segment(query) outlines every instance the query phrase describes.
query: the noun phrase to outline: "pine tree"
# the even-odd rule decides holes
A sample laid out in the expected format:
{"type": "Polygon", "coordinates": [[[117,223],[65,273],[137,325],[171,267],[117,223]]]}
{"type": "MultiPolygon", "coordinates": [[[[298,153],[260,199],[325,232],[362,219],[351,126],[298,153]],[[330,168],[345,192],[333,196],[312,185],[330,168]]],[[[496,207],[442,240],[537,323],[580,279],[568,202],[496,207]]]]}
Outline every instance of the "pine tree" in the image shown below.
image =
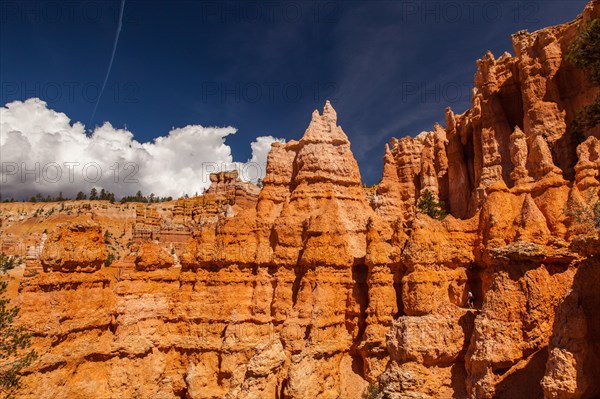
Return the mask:
{"type": "Polygon", "coordinates": [[[98,200],[98,193],[96,188],[92,188],[90,192],[89,200],[98,200]]]}
{"type": "Polygon", "coordinates": [[[437,201],[435,197],[430,191],[426,189],[421,197],[418,202],[417,207],[420,212],[425,214],[435,219],[440,220],[445,219],[446,213],[444,209],[445,205],[443,201],[437,201]]]}
{"type": "Polygon", "coordinates": [[[571,45],[570,51],[566,57],[574,65],[579,68],[585,69],[589,74],[590,80],[595,83],[600,83],[600,17],[593,20],[581,30],[571,45]]]}
{"type": "Polygon", "coordinates": [[[31,345],[29,336],[23,327],[16,327],[14,324],[15,318],[18,314],[20,308],[16,307],[8,308],[9,300],[3,297],[7,287],[8,283],[2,280],[0,283],[0,394],[3,399],[12,398],[14,393],[19,388],[21,370],[27,367],[36,359],[37,355],[35,351],[28,351],[31,345]]]}
{"type": "Polygon", "coordinates": [[[0,273],[3,273],[7,271],[12,269],[20,264],[20,258],[17,256],[10,256],[6,255],[3,251],[0,254],[0,273]]]}

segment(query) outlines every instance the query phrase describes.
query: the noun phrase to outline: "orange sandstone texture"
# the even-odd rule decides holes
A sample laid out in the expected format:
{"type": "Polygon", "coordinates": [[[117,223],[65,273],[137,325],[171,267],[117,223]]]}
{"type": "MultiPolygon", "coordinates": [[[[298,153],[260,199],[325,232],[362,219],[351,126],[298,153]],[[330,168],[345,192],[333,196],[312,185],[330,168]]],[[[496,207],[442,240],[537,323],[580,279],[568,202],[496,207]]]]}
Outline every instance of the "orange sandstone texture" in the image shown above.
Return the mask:
{"type": "Polygon", "coordinates": [[[598,359],[597,304],[599,296],[590,290],[597,278],[593,271],[599,242],[588,212],[582,217],[581,211],[598,202],[598,136],[598,127],[585,131],[583,139],[571,136],[569,127],[578,108],[592,100],[600,90],[563,58],[582,23],[600,17],[599,2],[590,2],[581,17],[572,23],[545,29],[531,34],[523,32],[513,36],[516,57],[505,55],[496,60],[489,52],[479,63],[472,108],[459,116],[447,110],[445,133],[437,125],[434,131],[412,138],[392,141],[386,153],[383,179],[375,205],[376,213],[387,219],[415,206],[418,193],[427,189],[446,202],[449,215],[443,222],[403,217],[403,222],[412,229],[402,255],[402,286],[403,316],[397,318],[387,337],[390,360],[379,381],[385,397],[556,398],[592,398],[600,394],[598,359]],[[477,312],[465,308],[465,290],[475,293],[477,312]],[[441,142],[445,141],[445,154],[438,155],[441,142]],[[463,219],[459,228],[455,217],[463,219]]]}
{"type": "Polygon", "coordinates": [[[600,16],[599,2],[591,2],[577,21],[531,33],[521,32],[513,36],[515,56],[486,54],[478,63],[472,107],[460,116],[447,109],[444,124],[413,138],[393,139],[385,149],[382,182],[366,195],[349,142],[330,103],[314,113],[301,139],[272,145],[262,190],[240,181],[235,171],[211,175],[211,187],[202,196],[158,204],[111,204],[104,202],[70,202],[55,215],[48,210],[58,204],[4,204],[0,207],[2,251],[27,257],[19,285],[20,322],[31,331],[39,359],[24,373],[19,398],[360,398],[368,384],[378,384],[381,398],[593,398],[600,394],[600,356],[598,234],[584,211],[598,201],[600,162],[600,132],[596,126],[577,139],[569,131],[577,111],[600,92],[587,76],[563,59],[581,24],[600,16]],[[447,218],[438,221],[415,211],[419,199],[426,189],[446,204],[447,218]],[[469,307],[468,292],[474,295],[474,308],[469,307]],[[115,260],[105,268],[110,253],[115,260]]]}
{"type": "Polygon", "coordinates": [[[43,250],[41,254],[41,262],[45,272],[93,272],[98,270],[102,267],[107,255],[106,247],[101,227],[94,224],[73,223],[60,227],[57,231],[52,233],[45,241],[43,250]]]}

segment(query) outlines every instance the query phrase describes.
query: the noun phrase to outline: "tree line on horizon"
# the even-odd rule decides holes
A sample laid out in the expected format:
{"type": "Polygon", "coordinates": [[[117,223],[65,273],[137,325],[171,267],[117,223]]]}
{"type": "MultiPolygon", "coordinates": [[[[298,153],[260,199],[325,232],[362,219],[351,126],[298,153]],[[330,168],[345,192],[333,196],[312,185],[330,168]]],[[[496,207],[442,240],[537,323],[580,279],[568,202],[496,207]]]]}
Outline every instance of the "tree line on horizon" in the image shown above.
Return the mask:
{"type": "MultiPolygon", "coordinates": [[[[112,203],[116,202],[114,193],[104,189],[99,191],[93,187],[88,195],[81,191],[78,192],[74,200],[77,201],[91,200],[108,201],[112,203]]],[[[134,195],[122,197],[119,202],[123,203],[130,202],[155,203],[165,202],[173,200],[173,197],[169,196],[160,197],[152,193],[146,197],[140,190],[134,195]]],[[[62,191],[56,196],[48,195],[44,197],[41,193],[37,193],[37,194],[21,201],[13,199],[15,198],[1,200],[3,203],[22,202],[42,203],[47,202],[60,202],[72,200],[71,198],[63,196],[62,191]]]]}

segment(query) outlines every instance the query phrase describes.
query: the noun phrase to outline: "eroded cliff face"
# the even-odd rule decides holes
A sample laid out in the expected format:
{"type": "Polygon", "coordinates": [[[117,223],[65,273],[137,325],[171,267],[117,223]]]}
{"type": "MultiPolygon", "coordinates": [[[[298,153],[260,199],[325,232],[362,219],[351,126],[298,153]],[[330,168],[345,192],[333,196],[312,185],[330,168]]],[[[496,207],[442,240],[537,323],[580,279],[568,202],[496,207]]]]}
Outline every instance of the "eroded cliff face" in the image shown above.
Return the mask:
{"type": "Polygon", "coordinates": [[[599,2],[590,2],[581,17],[572,23],[545,29],[534,33],[520,32],[512,37],[516,56],[504,55],[497,60],[490,52],[478,62],[472,108],[459,116],[447,109],[445,129],[438,125],[415,138],[393,139],[385,152],[383,179],[372,202],[378,215],[389,222],[396,220],[411,228],[407,244],[401,252],[403,314],[395,320],[387,338],[390,361],[379,380],[385,398],[419,397],[524,398],[592,398],[600,394],[598,371],[597,294],[590,293],[597,275],[598,234],[590,210],[598,201],[600,127],[585,130],[583,137],[575,137],[570,128],[577,111],[594,100],[600,89],[564,59],[579,28],[600,16],[599,2]],[[445,203],[450,216],[440,222],[413,213],[419,197],[427,189],[445,203]],[[475,310],[466,307],[466,291],[474,292],[475,310]]]}
{"type": "Polygon", "coordinates": [[[414,138],[393,139],[385,149],[383,177],[375,192],[366,193],[348,140],[329,101],[321,113],[315,111],[302,139],[272,145],[262,190],[240,181],[234,171],[211,175],[211,188],[202,196],[160,204],[69,203],[53,215],[48,204],[9,204],[1,206],[3,252],[26,255],[26,267],[10,273],[20,290],[14,300],[21,308],[21,323],[31,331],[39,358],[25,373],[19,396],[35,398],[360,398],[368,384],[377,384],[382,398],[592,398],[600,394],[600,357],[598,233],[588,212],[598,201],[600,165],[600,127],[585,130],[583,137],[573,137],[569,128],[577,111],[600,93],[564,56],[582,24],[600,16],[599,2],[591,2],[578,21],[512,37],[516,56],[487,54],[478,63],[472,108],[459,116],[447,109],[444,124],[414,138]],[[449,216],[439,221],[416,211],[417,202],[426,190],[445,203],[449,216]],[[468,304],[468,291],[474,295],[474,307],[468,304]]]}

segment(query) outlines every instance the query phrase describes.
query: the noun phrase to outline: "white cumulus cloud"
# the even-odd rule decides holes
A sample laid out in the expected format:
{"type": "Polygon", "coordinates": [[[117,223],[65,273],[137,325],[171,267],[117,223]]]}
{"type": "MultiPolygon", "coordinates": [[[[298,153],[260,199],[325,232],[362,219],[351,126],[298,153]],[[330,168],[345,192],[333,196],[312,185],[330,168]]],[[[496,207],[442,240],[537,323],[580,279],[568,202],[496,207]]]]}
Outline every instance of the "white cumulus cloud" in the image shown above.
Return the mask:
{"type": "Polygon", "coordinates": [[[2,198],[24,199],[37,193],[54,196],[61,192],[65,196],[74,197],[79,190],[87,194],[92,187],[103,188],[114,193],[117,198],[128,195],[134,195],[139,189],[146,195],[153,193],[157,195],[178,197],[186,193],[191,195],[201,192],[210,185],[209,174],[216,171],[237,169],[244,180],[256,181],[264,176],[266,160],[272,142],[280,140],[270,136],[257,137],[251,145],[252,157],[246,162],[234,162],[230,148],[226,143],[226,138],[238,131],[233,127],[206,127],[199,125],[190,125],[172,130],[151,142],[138,142],[131,131],[116,128],[107,122],[97,128],[90,134],[86,134],[84,125],[79,122],[72,122],[66,114],[51,110],[43,100],[33,98],[25,101],[14,101],[0,108],[0,132],[1,190],[2,198]]]}

